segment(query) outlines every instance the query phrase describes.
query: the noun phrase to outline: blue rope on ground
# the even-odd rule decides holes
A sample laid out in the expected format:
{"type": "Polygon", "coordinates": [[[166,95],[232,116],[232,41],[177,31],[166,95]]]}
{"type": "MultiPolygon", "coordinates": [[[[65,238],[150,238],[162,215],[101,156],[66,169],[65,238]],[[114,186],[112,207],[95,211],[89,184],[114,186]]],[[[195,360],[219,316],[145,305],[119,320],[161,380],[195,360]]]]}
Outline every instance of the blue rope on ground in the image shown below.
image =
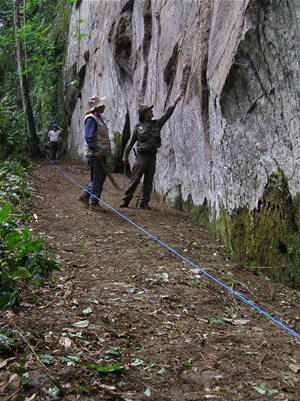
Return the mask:
{"type": "Polygon", "coordinates": [[[266,317],[296,337],[296,338],[300,339],[300,335],[277,320],[264,311],[241,295],[217,279],[183,256],[160,240],[125,216],[119,212],[102,200],[93,195],[77,182],[61,169],[52,161],[45,155],[48,160],[63,174],[69,179],[82,189],[89,193],[92,196],[102,203],[107,207],[134,226],[159,243],[176,255],[197,269],[211,279],[250,306],[258,311],[266,317]]]}

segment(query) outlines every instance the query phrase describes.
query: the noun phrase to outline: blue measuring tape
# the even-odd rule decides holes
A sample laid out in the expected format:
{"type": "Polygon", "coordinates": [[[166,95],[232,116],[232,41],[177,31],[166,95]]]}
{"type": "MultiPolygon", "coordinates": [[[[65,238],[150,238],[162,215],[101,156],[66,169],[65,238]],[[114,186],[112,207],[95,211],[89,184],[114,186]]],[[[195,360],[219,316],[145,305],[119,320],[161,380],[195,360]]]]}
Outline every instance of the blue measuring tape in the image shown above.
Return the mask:
{"type": "Polygon", "coordinates": [[[215,282],[227,290],[247,304],[258,311],[273,322],[293,335],[300,340],[300,335],[277,320],[257,306],[235,291],[230,288],[220,281],[180,254],[169,246],[135,223],[102,200],[93,195],[61,169],[42,152],[45,156],[58,170],[79,187],[88,193],[102,203],[107,207],[134,226],[156,241],[176,255],[197,269],[208,277],[215,282]]]}

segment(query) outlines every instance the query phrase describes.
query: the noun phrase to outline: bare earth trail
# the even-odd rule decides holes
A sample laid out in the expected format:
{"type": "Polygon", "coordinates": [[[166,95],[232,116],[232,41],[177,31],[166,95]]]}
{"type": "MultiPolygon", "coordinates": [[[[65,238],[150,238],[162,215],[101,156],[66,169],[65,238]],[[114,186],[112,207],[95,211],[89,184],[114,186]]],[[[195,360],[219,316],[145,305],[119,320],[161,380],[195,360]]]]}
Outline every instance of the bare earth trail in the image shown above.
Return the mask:
{"type": "MultiPolygon", "coordinates": [[[[96,214],[85,209],[76,199],[81,189],[46,160],[41,160],[32,178],[38,188],[30,212],[38,217],[32,224],[34,235],[45,239],[59,262],[61,271],[55,273],[57,282],[38,288],[38,301],[34,304],[25,300],[14,313],[14,322],[23,333],[33,333],[32,348],[43,362],[48,354],[48,364],[42,369],[33,352],[29,352],[27,368],[36,386],[24,391],[28,397],[35,395],[34,400],[49,400],[48,389],[54,385],[44,371],[58,379],[65,392],[62,400],[147,400],[151,401],[222,400],[226,401],[281,400],[295,401],[300,399],[300,379],[299,375],[300,351],[297,338],[222,287],[106,206],[107,213],[96,214]],[[119,369],[113,372],[97,372],[98,367],[106,370],[113,365],[119,369]]],[[[153,195],[151,201],[152,211],[135,208],[135,198],[128,209],[119,209],[122,193],[115,190],[107,179],[103,193],[103,201],[199,267],[234,290],[291,329],[300,332],[299,308],[300,304],[299,293],[288,286],[274,283],[264,277],[254,275],[232,261],[224,246],[210,231],[196,223],[192,216],[169,208],[153,195]]],[[[85,188],[89,180],[87,165],[82,161],[59,160],[57,166],[85,188]]],[[[122,176],[113,175],[119,185],[123,187],[122,176]]]]}

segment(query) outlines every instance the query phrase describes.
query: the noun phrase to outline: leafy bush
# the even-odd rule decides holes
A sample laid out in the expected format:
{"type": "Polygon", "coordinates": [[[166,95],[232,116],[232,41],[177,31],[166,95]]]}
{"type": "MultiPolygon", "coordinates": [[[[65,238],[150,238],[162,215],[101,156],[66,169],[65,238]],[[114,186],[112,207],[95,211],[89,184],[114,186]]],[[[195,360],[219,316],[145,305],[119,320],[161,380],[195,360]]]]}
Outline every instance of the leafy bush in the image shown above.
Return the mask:
{"type": "Polygon", "coordinates": [[[296,289],[300,289],[300,233],[297,233],[293,239],[289,249],[289,254],[291,262],[286,266],[286,270],[289,275],[291,278],[294,284],[296,289]]]}
{"type": "Polygon", "coordinates": [[[9,216],[10,205],[6,203],[0,211],[0,308],[10,307],[14,305],[17,299],[21,286],[27,284],[39,284],[42,279],[46,278],[50,278],[52,272],[58,268],[56,261],[51,259],[49,251],[44,249],[42,240],[32,238],[32,234],[28,228],[18,228],[15,222],[16,216],[9,216]]]}
{"type": "Polygon", "coordinates": [[[32,237],[32,233],[25,225],[30,218],[24,216],[24,199],[30,198],[34,189],[29,185],[26,179],[34,166],[24,157],[22,159],[12,158],[0,164],[0,201],[2,204],[2,209],[0,203],[0,308],[9,307],[13,306],[17,300],[21,288],[26,285],[39,284],[41,280],[50,278],[52,272],[58,268],[55,260],[51,260],[50,252],[45,250],[43,245],[43,241],[32,237]],[[11,204],[17,208],[21,200],[23,213],[10,215],[11,204]]]}
{"type": "Polygon", "coordinates": [[[12,155],[18,152],[25,151],[26,149],[26,139],[25,135],[22,135],[23,129],[22,131],[23,125],[18,123],[23,117],[23,112],[18,108],[11,106],[7,105],[8,101],[8,96],[4,96],[0,101],[0,119],[1,123],[0,136],[0,142],[1,146],[0,153],[0,158],[5,159],[8,155],[12,155]]]}
{"type": "Polygon", "coordinates": [[[0,191],[0,198],[4,199],[8,202],[14,204],[18,203],[22,199],[28,198],[32,189],[24,179],[28,176],[33,167],[33,165],[28,161],[23,156],[22,161],[15,159],[10,158],[6,161],[2,163],[0,161],[0,182],[1,186],[0,191]]]}

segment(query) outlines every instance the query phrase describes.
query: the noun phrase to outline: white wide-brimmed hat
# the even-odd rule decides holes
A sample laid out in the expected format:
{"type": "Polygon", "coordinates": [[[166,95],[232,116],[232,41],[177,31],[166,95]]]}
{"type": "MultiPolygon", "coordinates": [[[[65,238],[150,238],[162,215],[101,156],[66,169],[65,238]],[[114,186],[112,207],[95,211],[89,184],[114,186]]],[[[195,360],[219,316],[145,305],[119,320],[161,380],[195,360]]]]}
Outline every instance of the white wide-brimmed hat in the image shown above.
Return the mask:
{"type": "Polygon", "coordinates": [[[89,105],[90,109],[98,108],[105,105],[105,103],[106,97],[102,97],[102,98],[96,95],[93,95],[89,100],[89,105]]]}

